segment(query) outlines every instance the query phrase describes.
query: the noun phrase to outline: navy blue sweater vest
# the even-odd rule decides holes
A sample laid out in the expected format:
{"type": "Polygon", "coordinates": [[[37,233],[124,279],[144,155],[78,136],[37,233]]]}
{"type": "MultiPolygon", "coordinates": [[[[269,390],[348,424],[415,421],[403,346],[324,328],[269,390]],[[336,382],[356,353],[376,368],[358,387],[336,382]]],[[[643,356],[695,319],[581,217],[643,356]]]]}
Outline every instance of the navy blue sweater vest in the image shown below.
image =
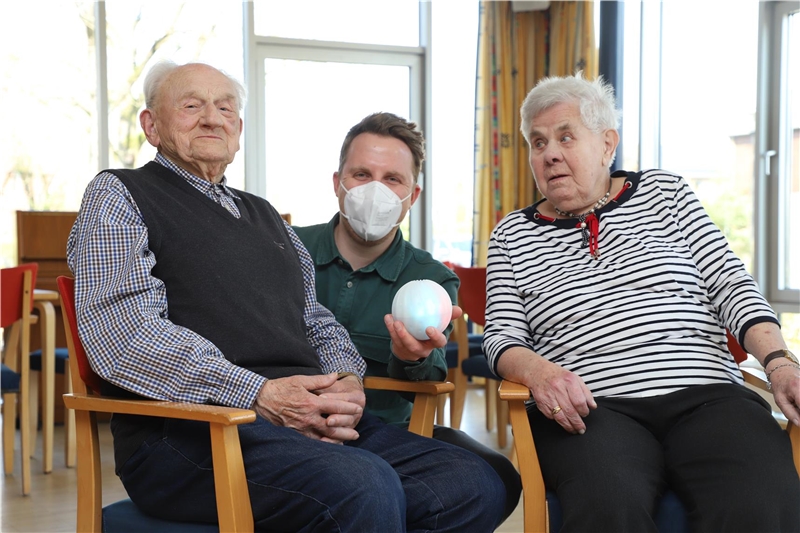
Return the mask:
{"type": "Polygon", "coordinates": [[[237,190],[241,200],[236,200],[241,216],[238,220],[223,207],[205,196],[180,176],[159,164],[151,162],[138,170],[112,170],[130,191],[141,212],[149,233],[149,248],[157,260],[151,274],[165,283],[169,318],[173,323],[188,328],[214,343],[229,361],[269,378],[277,378],[297,374],[312,375],[321,373],[318,355],[308,341],[303,316],[305,297],[299,258],[281,218],[272,206],[262,198],[237,190]]]}
{"type": "MultiPolygon", "coordinates": [[[[157,163],[152,162],[137,170],[111,170],[129,190],[141,212],[148,230],[149,250],[157,259],[151,274],[165,284],[169,321],[194,331],[215,344],[229,361],[268,378],[277,378],[296,374],[313,375],[322,373],[318,355],[308,341],[303,315],[305,300],[300,260],[281,218],[265,199],[237,190],[240,199],[236,201],[241,216],[238,220],[223,207],[205,196],[177,174],[157,163]]],[[[163,419],[114,414],[111,425],[114,441],[115,460],[118,470],[152,433],[161,431],[163,419]]],[[[131,395],[108,383],[104,394],[131,395]]]]}
{"type": "Polygon", "coordinates": [[[129,190],[141,212],[149,234],[149,248],[157,260],[152,275],[163,281],[166,288],[170,321],[201,335],[212,342],[230,362],[269,378],[276,378],[299,374],[322,374],[317,353],[308,341],[303,313],[305,298],[300,260],[279,214],[265,199],[237,190],[240,200],[235,200],[242,217],[237,219],[223,207],[201,193],[180,176],[160,164],[151,162],[138,170],[113,170],[129,190]]]}

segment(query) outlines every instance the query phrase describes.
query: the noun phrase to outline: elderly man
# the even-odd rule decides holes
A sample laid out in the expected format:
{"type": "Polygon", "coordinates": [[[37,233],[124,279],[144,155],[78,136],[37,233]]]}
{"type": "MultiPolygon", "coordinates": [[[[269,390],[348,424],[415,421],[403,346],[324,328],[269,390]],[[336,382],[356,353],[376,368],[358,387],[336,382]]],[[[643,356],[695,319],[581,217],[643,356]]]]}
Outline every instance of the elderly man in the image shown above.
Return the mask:
{"type": "MultiPolygon", "coordinates": [[[[359,352],[366,360],[366,374],[409,380],[443,380],[448,374],[444,348],[452,326],[441,332],[428,327],[428,339],[417,340],[390,313],[394,296],[402,286],[413,280],[428,279],[439,283],[456,300],[459,281],[453,272],[426,252],[415,247],[403,239],[399,226],[421,193],[418,177],[425,154],[423,136],[415,124],[393,114],[384,112],[369,115],[349,130],[341,149],[338,171],[333,173],[333,188],[338,200],[339,210],[327,224],[294,228],[314,260],[318,301],[333,312],[336,320],[346,327],[359,352]]],[[[512,513],[519,500],[521,484],[518,472],[505,456],[480,444],[465,433],[448,427],[436,426],[433,437],[471,451],[483,458],[497,471],[506,488],[505,518],[512,513]]],[[[367,391],[367,412],[377,415],[384,421],[407,427],[413,404],[400,393],[391,391],[367,391]]]]}
{"type": "MultiPolygon", "coordinates": [[[[419,437],[364,413],[365,395],[360,381],[366,365],[333,315],[316,301],[313,262],[296,236],[266,200],[228,187],[223,173],[239,147],[244,90],[239,83],[209,65],[161,63],[152,68],[145,82],[146,108],[139,117],[147,140],[159,150],[155,160],[136,170],[105,170],[90,183],[68,244],[69,264],[75,276],[79,331],[94,369],[108,384],[108,393],[255,409],[258,420],[239,429],[255,522],[257,529],[300,531],[492,530],[501,519],[504,489],[493,470],[479,458],[456,447],[419,437]]],[[[131,498],[142,511],[163,519],[212,522],[216,520],[208,429],[205,424],[116,416],[112,421],[117,472],[131,498]]]]}

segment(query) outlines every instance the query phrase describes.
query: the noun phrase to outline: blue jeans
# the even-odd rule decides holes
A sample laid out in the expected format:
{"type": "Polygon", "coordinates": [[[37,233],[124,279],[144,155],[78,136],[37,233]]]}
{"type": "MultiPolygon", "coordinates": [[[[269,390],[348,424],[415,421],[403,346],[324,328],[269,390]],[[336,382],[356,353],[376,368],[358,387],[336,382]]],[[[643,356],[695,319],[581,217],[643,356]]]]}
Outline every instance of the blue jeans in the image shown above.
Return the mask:
{"type": "MultiPolygon", "coordinates": [[[[449,444],[417,436],[365,413],[357,428],[361,438],[346,445],[330,444],[308,438],[291,429],[276,426],[263,419],[240,427],[239,431],[256,529],[278,531],[400,532],[405,531],[493,531],[502,519],[505,497],[503,484],[494,470],[476,455],[449,444]]],[[[162,519],[213,523],[217,519],[208,424],[167,419],[162,430],[150,436],[137,452],[120,468],[120,477],[131,499],[143,512],[162,519]]]]}

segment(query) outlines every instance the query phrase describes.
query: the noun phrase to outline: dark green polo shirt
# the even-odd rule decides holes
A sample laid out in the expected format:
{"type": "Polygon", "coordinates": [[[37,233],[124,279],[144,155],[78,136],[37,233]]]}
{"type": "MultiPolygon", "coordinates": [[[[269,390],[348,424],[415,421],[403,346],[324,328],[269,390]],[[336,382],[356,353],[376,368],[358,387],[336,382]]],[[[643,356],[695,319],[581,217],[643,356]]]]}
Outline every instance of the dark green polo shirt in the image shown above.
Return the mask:
{"type": "MultiPolygon", "coordinates": [[[[416,248],[406,241],[398,230],[392,243],[383,255],[371,264],[355,272],[339,252],[334,241],[334,229],[339,219],[338,212],[329,223],[305,227],[293,227],[314,260],[316,272],[316,289],[318,301],[333,312],[337,320],[349,331],[352,341],[367,363],[366,375],[389,377],[408,380],[445,380],[447,370],[444,348],[436,349],[425,359],[419,362],[403,362],[392,354],[390,337],[384,322],[384,316],[390,313],[393,299],[397,291],[407,282],[420,279],[429,279],[442,285],[455,303],[459,284],[457,276],[448,268],[425,251],[416,248]]],[[[397,392],[368,390],[366,409],[388,423],[407,423],[410,418],[413,398],[407,399],[397,392]]],[[[448,338],[452,328],[450,324],[444,333],[448,338]]]]}

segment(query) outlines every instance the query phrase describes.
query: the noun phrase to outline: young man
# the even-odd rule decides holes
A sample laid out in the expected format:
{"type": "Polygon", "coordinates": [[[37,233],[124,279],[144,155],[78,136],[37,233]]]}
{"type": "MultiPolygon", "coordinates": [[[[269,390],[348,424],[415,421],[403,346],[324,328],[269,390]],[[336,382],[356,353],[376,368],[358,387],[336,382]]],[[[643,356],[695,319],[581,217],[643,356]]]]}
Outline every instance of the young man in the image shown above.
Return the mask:
{"type": "MultiPolygon", "coordinates": [[[[493,470],[474,455],[386,424],[364,411],[365,398],[361,380],[365,366],[343,327],[315,299],[313,262],[296,236],[265,199],[227,187],[224,172],[239,147],[244,90],[239,83],[208,65],[161,63],[152,68],[145,81],[146,108],[139,118],[148,141],[159,149],[156,160],[139,169],[102,171],[89,185],[68,244],[69,264],[74,274],[79,333],[94,369],[108,384],[106,393],[133,394],[149,398],[252,408],[260,415],[255,423],[238,426],[256,529],[276,531],[492,531],[501,520],[503,486],[493,470]]],[[[131,499],[144,512],[163,519],[208,522],[216,521],[208,424],[115,415],[112,424],[117,471],[131,499]]]]}
{"type": "MultiPolygon", "coordinates": [[[[413,280],[429,279],[442,285],[455,303],[459,282],[455,274],[425,251],[416,248],[403,239],[399,226],[422,191],[417,181],[424,156],[424,140],[416,125],[390,113],[374,113],[349,130],[342,146],[338,171],[333,173],[333,187],[339,203],[339,212],[326,224],[294,228],[314,260],[318,301],[332,311],[338,322],[347,328],[351,338],[367,364],[366,374],[410,380],[444,380],[447,373],[445,348],[452,324],[443,333],[428,327],[428,340],[417,340],[390,314],[393,297],[403,285],[413,280]]],[[[518,473],[504,456],[480,444],[461,431],[437,426],[434,430],[434,438],[474,452],[492,465],[505,484],[504,520],[513,511],[519,500],[521,486],[518,473]]],[[[407,426],[412,408],[411,400],[393,391],[367,391],[366,410],[388,423],[407,426]]]]}

